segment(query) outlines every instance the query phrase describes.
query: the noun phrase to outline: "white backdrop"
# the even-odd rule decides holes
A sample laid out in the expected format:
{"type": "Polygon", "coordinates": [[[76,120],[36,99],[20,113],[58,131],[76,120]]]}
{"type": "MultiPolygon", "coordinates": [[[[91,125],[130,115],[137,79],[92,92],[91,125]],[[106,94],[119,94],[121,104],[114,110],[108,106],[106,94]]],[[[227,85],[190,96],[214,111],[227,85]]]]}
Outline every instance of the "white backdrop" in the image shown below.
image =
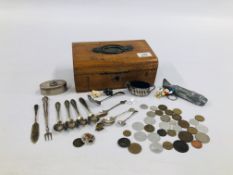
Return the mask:
{"type": "MultiPolygon", "coordinates": [[[[9,0],[0,2],[0,114],[0,174],[4,175],[69,174],[123,174],[127,175],[136,174],[211,174],[232,174],[232,162],[233,158],[232,143],[232,114],[233,84],[232,80],[233,32],[233,0],[199,0],[191,1],[179,0],[154,1],[124,0],[88,0],[82,1],[74,0],[38,1],[9,0]],[[189,153],[183,154],[173,151],[165,151],[160,154],[153,154],[148,148],[149,142],[142,143],[143,149],[142,153],[138,155],[132,155],[126,150],[119,148],[116,143],[117,139],[122,136],[122,128],[110,127],[100,133],[96,133],[93,127],[89,127],[67,133],[55,134],[52,142],[45,142],[43,138],[44,130],[44,120],[41,107],[39,118],[41,133],[39,142],[34,146],[30,141],[30,131],[33,120],[33,105],[37,103],[41,104],[41,96],[39,92],[39,83],[54,78],[62,78],[67,80],[71,88],[66,94],[50,97],[50,127],[56,121],[55,115],[54,102],[72,98],[87,97],[84,93],[75,93],[73,79],[71,43],[81,41],[128,40],[130,39],[146,39],[158,56],[160,63],[155,86],[161,86],[162,79],[166,77],[170,81],[201,93],[207,96],[210,102],[204,107],[198,107],[182,100],[172,102],[166,99],[157,100],[151,95],[145,98],[136,98],[130,95],[118,99],[135,99],[134,107],[137,108],[142,102],[151,105],[166,104],[171,108],[178,107],[183,109],[184,116],[187,120],[199,113],[206,117],[205,125],[209,127],[210,143],[200,150],[190,149],[189,153]],[[72,141],[85,132],[94,132],[96,137],[96,143],[91,146],[87,146],[77,149],[72,146],[72,141]]],[[[142,111],[129,122],[126,128],[131,128],[131,122],[142,120],[145,116],[145,111],[142,111]]],[[[105,103],[100,109],[92,106],[93,112],[108,108],[117,101],[111,99],[111,103],[105,103]]],[[[129,106],[123,106],[110,113],[115,115],[129,106]]],[[[66,115],[63,107],[63,121],[66,115]]]]}

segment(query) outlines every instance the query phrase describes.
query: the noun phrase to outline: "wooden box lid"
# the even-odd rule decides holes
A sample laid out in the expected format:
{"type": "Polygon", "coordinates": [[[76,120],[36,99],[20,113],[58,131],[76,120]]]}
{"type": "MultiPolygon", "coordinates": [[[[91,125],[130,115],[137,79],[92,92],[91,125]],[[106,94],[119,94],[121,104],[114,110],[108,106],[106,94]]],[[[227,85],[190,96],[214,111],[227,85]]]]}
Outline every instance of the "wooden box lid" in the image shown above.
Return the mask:
{"type": "Polygon", "coordinates": [[[145,40],[131,40],[127,41],[121,41],[99,42],[83,42],[73,43],[72,46],[73,54],[73,58],[74,74],[77,75],[97,73],[102,73],[106,72],[109,73],[129,71],[138,70],[150,69],[154,69],[158,66],[158,61],[157,57],[145,40]],[[118,54],[109,54],[99,53],[93,52],[93,49],[99,47],[106,45],[111,45],[132,46],[134,49],[118,54]]]}

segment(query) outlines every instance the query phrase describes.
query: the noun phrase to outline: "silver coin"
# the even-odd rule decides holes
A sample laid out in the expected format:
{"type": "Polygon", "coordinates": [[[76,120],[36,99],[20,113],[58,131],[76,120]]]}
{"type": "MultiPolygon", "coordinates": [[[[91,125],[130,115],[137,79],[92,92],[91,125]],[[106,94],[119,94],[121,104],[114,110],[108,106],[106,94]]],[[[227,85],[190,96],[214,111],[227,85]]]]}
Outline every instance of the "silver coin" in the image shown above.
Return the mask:
{"type": "Polygon", "coordinates": [[[151,143],[149,147],[152,152],[157,153],[161,153],[163,150],[163,146],[159,143],[152,143],[152,145],[151,143]]]}
{"type": "Polygon", "coordinates": [[[157,107],[155,106],[150,106],[150,110],[153,111],[157,110],[157,107]]]}
{"type": "Polygon", "coordinates": [[[166,130],[171,129],[170,126],[171,125],[167,122],[160,122],[159,125],[160,128],[166,130]]]}
{"type": "Polygon", "coordinates": [[[147,114],[147,116],[151,117],[155,117],[155,112],[153,111],[148,111],[147,114]]]}
{"type": "Polygon", "coordinates": [[[165,122],[169,122],[171,119],[168,115],[164,115],[160,117],[161,121],[165,122]]]}
{"type": "Polygon", "coordinates": [[[154,125],[156,121],[155,120],[153,117],[146,117],[144,120],[145,123],[148,124],[154,125]]]}
{"type": "Polygon", "coordinates": [[[175,132],[179,132],[183,129],[178,125],[169,125],[172,127],[170,129],[177,131],[175,132]]]}
{"type": "Polygon", "coordinates": [[[175,120],[170,120],[169,124],[174,126],[178,125],[178,122],[175,120]]]}
{"type": "Polygon", "coordinates": [[[197,127],[196,125],[196,129],[200,132],[204,133],[208,133],[208,128],[205,126],[201,124],[200,123],[197,127]]]}
{"type": "Polygon", "coordinates": [[[150,133],[150,135],[149,133],[147,137],[148,139],[148,140],[152,142],[156,142],[160,141],[160,136],[156,133],[150,133]]]}
{"type": "Polygon", "coordinates": [[[198,132],[195,136],[195,138],[199,141],[203,143],[209,143],[210,142],[210,138],[207,134],[200,132],[198,132]]]}
{"type": "Polygon", "coordinates": [[[144,124],[140,122],[135,122],[132,124],[132,128],[137,131],[140,131],[144,129],[144,124]]]}
{"type": "Polygon", "coordinates": [[[148,105],[144,104],[141,104],[140,107],[142,109],[148,109],[148,105]]]}
{"type": "Polygon", "coordinates": [[[189,122],[191,125],[198,126],[199,125],[199,121],[198,121],[194,119],[190,119],[189,122]]]}
{"type": "Polygon", "coordinates": [[[140,131],[135,133],[134,132],[134,137],[136,141],[142,142],[146,140],[147,138],[147,136],[145,132],[140,131]]]}

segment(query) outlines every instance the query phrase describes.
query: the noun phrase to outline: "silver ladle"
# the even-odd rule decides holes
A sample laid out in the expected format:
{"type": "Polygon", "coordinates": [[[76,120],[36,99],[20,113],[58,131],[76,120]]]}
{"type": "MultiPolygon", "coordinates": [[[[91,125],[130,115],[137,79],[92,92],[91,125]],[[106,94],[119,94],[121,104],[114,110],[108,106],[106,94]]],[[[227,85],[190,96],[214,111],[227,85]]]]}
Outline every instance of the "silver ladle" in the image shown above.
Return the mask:
{"type": "Polygon", "coordinates": [[[95,99],[90,95],[88,95],[88,97],[89,101],[90,101],[96,104],[101,105],[102,102],[113,97],[117,95],[124,95],[125,93],[121,91],[119,92],[117,92],[112,95],[105,98],[101,100],[97,100],[95,99]]]}
{"type": "Polygon", "coordinates": [[[80,113],[78,109],[78,107],[76,101],[73,99],[72,98],[70,102],[75,111],[77,115],[77,118],[75,122],[76,123],[76,127],[80,126],[79,125],[79,124],[84,125],[88,124],[87,123],[87,120],[83,118],[83,117],[80,113]]]}
{"type": "Polygon", "coordinates": [[[70,103],[67,99],[64,103],[66,108],[68,117],[68,121],[66,122],[66,126],[71,129],[75,128],[76,124],[74,120],[71,118],[70,109],[70,103]]]}
{"type": "Polygon", "coordinates": [[[60,106],[61,106],[60,102],[56,102],[55,105],[56,110],[57,114],[57,122],[54,126],[54,128],[53,126],[54,130],[59,132],[63,130],[64,128],[64,126],[61,120],[60,115],[60,106]]]}
{"type": "Polygon", "coordinates": [[[130,116],[123,120],[118,120],[117,123],[121,126],[125,126],[126,125],[126,121],[131,118],[134,114],[138,112],[138,111],[134,109],[132,112],[132,114],[130,116]]]}

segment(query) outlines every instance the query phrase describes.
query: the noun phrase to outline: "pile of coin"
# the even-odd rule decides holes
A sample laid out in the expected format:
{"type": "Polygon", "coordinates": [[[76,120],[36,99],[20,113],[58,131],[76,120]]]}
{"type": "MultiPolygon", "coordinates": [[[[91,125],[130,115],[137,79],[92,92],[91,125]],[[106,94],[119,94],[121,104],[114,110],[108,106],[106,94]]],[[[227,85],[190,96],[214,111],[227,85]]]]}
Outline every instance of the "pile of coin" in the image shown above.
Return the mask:
{"type": "Polygon", "coordinates": [[[164,150],[171,150],[173,149],[181,153],[184,153],[190,150],[190,145],[194,148],[199,149],[203,147],[203,144],[209,143],[210,139],[207,134],[208,128],[200,123],[205,121],[205,118],[201,115],[197,115],[193,118],[188,121],[182,118],[182,110],[178,108],[171,110],[167,106],[162,104],[157,107],[153,106],[150,107],[144,104],[140,106],[143,109],[151,109],[146,112],[146,116],[142,122],[138,121],[132,124],[133,133],[129,129],[123,131],[124,137],[118,140],[118,145],[121,147],[127,147],[130,153],[137,154],[142,151],[142,146],[137,142],[131,143],[130,138],[131,136],[138,142],[143,142],[147,140],[150,142],[149,148],[152,152],[156,153],[160,153],[164,150]],[[156,119],[160,120],[157,125],[156,119]]]}

